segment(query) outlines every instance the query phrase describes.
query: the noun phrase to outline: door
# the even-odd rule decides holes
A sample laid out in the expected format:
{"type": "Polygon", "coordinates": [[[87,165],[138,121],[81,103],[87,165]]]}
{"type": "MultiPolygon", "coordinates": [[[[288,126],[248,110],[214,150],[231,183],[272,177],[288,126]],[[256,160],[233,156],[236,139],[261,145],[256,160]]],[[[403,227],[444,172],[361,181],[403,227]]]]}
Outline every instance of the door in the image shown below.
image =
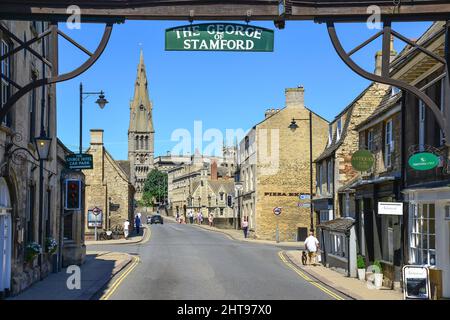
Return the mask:
{"type": "Polygon", "coordinates": [[[0,292],[5,291],[5,289],[10,289],[11,277],[11,225],[12,227],[11,218],[10,199],[7,185],[4,179],[2,177],[0,180],[0,292]]]}

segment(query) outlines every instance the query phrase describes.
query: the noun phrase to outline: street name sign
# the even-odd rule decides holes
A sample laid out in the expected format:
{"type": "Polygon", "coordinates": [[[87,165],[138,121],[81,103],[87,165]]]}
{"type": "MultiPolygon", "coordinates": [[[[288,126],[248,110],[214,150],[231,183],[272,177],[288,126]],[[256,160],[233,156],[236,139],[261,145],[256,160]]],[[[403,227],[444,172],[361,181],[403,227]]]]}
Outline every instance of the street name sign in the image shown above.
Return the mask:
{"type": "Polygon", "coordinates": [[[231,23],[205,23],[201,24],[195,24],[176,27],[167,29],[165,33],[165,51],[228,51],[251,52],[272,52],[274,47],[274,31],[269,29],[259,27],[250,25],[231,23]]]}
{"type": "Polygon", "coordinates": [[[438,156],[432,153],[424,152],[420,153],[418,153],[411,156],[408,161],[409,166],[414,170],[423,171],[434,169],[438,165],[440,161],[438,156]]]}
{"type": "Polygon", "coordinates": [[[352,154],[351,163],[353,168],[358,171],[363,172],[368,170],[371,169],[374,163],[374,158],[371,152],[367,150],[359,150],[352,154]]]}
{"type": "Polygon", "coordinates": [[[403,203],[401,202],[378,202],[378,214],[383,215],[403,215],[403,203]]]}
{"type": "Polygon", "coordinates": [[[67,166],[70,169],[93,169],[93,159],[92,155],[88,154],[74,154],[72,155],[66,156],[66,160],[67,166]]]}

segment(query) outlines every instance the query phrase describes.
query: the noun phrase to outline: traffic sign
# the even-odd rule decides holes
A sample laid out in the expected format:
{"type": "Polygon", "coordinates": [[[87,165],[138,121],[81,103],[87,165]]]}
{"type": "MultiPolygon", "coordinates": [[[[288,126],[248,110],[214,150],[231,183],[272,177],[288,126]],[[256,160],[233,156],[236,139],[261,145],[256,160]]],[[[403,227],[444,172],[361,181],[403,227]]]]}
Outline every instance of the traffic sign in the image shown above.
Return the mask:
{"type": "Polygon", "coordinates": [[[67,166],[70,169],[93,169],[93,159],[92,155],[88,154],[74,154],[66,156],[66,160],[67,166]]]}
{"type": "Polygon", "coordinates": [[[280,207],[276,207],[273,209],[273,213],[278,216],[281,214],[282,210],[282,208],[280,207]]]}
{"type": "Polygon", "coordinates": [[[102,210],[100,208],[96,207],[92,210],[92,211],[94,215],[98,215],[102,213],[102,210]]]}

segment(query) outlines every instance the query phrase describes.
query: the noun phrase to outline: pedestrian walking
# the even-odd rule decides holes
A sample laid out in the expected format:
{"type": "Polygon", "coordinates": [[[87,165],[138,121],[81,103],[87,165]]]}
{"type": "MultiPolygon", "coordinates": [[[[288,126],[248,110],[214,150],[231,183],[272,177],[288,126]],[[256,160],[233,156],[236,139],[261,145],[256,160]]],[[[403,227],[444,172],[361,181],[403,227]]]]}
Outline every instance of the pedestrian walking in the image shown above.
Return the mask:
{"type": "Polygon", "coordinates": [[[316,263],[316,255],[319,248],[319,243],[318,239],[314,236],[314,232],[311,230],[308,237],[304,240],[305,249],[308,253],[309,261],[310,265],[315,265],[316,263]]]}
{"type": "Polygon", "coordinates": [[[129,231],[129,227],[130,223],[129,220],[126,220],[123,225],[124,229],[124,236],[126,240],[128,237],[129,231]]]}
{"type": "Polygon", "coordinates": [[[176,221],[179,222],[179,216],[180,218],[179,212],[176,212],[176,221]]]}
{"type": "Polygon", "coordinates": [[[202,224],[203,220],[203,216],[201,212],[202,211],[199,211],[198,216],[198,224],[202,224]]]}
{"type": "Polygon", "coordinates": [[[243,221],[242,222],[242,229],[244,233],[244,238],[247,238],[248,232],[248,224],[249,226],[247,218],[248,217],[244,217],[243,221]]]}
{"type": "Polygon", "coordinates": [[[189,218],[190,224],[193,224],[194,222],[194,216],[192,210],[189,210],[188,216],[189,218]]]}
{"type": "Polygon", "coordinates": [[[211,227],[213,227],[213,224],[214,218],[212,214],[209,214],[208,220],[210,228],[211,227]]]}
{"type": "Polygon", "coordinates": [[[141,234],[140,233],[140,229],[141,223],[140,215],[138,214],[135,219],[136,231],[137,235],[141,234]]]}

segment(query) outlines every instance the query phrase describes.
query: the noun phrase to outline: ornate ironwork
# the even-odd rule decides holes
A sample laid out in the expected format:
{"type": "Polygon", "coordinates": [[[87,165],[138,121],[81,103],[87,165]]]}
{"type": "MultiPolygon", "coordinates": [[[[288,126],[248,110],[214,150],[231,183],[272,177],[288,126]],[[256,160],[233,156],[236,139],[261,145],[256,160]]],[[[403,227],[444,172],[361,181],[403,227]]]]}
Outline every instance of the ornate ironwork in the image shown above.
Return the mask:
{"type": "MultiPolygon", "coordinates": [[[[431,82],[434,83],[443,78],[447,75],[449,66],[447,61],[449,61],[449,57],[448,47],[446,54],[447,59],[443,58],[411,40],[392,29],[390,20],[384,21],[382,30],[352,50],[347,52],[344,49],[337,35],[334,21],[326,21],[329,36],[336,51],[342,60],[355,72],[359,75],[369,80],[393,86],[407,91],[414,95],[424,103],[433,113],[437,122],[444,134],[445,144],[450,147],[450,139],[446,138],[450,136],[450,123],[446,117],[437,105],[424,91],[429,85],[423,88],[419,88],[401,80],[393,79],[390,75],[391,67],[395,67],[398,63],[391,64],[391,37],[399,38],[414,48],[405,55],[408,57],[413,53],[420,51],[443,65],[446,71],[431,82]],[[382,35],[382,59],[381,76],[367,71],[354,62],[351,56],[380,37],[382,35]]],[[[442,34],[448,33],[448,23],[447,26],[437,32],[442,34]]],[[[449,40],[449,35],[447,34],[447,45],[449,40]]]]}
{"type": "Polygon", "coordinates": [[[408,158],[415,154],[425,152],[434,154],[440,157],[441,164],[438,166],[442,168],[442,172],[445,176],[450,174],[450,162],[447,155],[447,150],[443,148],[439,148],[429,145],[410,145],[407,150],[408,158]]]}
{"type": "Polygon", "coordinates": [[[12,40],[19,45],[0,57],[0,62],[23,50],[27,50],[41,61],[53,71],[50,77],[43,77],[39,79],[33,79],[30,83],[23,85],[17,84],[6,78],[2,75],[4,79],[12,84],[17,90],[15,93],[8,97],[7,101],[0,110],[0,120],[3,119],[19,99],[32,90],[39,87],[69,80],[78,76],[90,68],[98,59],[104,51],[112,33],[113,23],[120,21],[118,20],[114,22],[107,22],[104,31],[102,38],[97,48],[93,53],[89,51],[58,28],[57,22],[53,21],[50,25],[48,30],[46,30],[32,39],[25,41],[20,40],[16,35],[11,32],[4,26],[0,23],[0,30],[12,40]],[[70,72],[59,75],[58,66],[58,36],[62,37],[77,48],[86,54],[88,58],[82,65],[70,72]],[[33,43],[50,36],[52,37],[52,44],[51,61],[30,47],[33,43]]]}

